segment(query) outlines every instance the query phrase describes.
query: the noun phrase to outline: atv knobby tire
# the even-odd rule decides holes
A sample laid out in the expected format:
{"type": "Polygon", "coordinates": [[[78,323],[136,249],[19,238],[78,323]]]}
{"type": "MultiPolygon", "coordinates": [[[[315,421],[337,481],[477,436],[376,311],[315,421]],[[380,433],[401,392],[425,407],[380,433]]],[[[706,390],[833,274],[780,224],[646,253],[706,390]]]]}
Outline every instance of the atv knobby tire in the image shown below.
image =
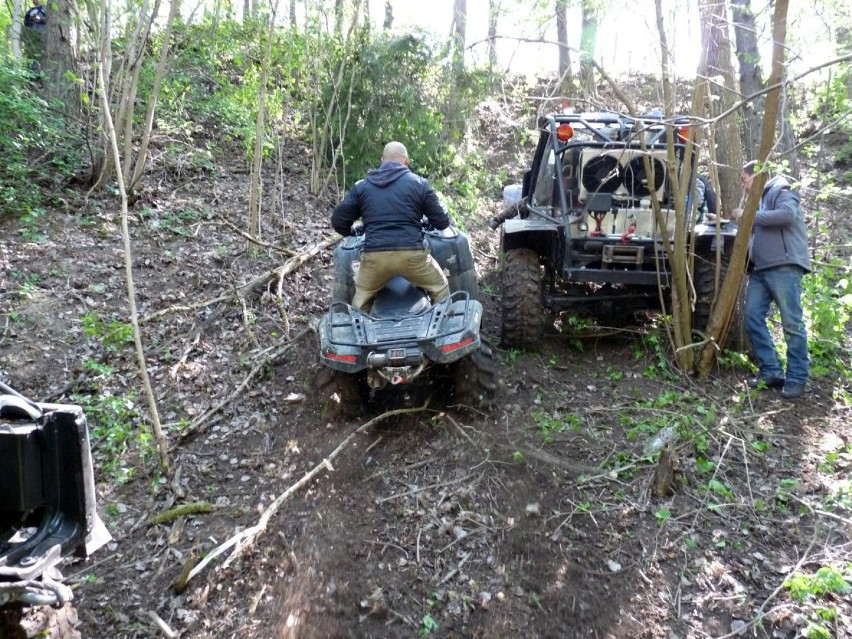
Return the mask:
{"type": "MultiPolygon", "coordinates": [[[[696,251],[693,269],[693,284],[695,292],[695,309],[693,313],[693,329],[704,335],[709,322],[713,303],[716,295],[716,254],[715,250],[696,251]]],[[[742,351],[746,342],[744,334],[743,317],[741,310],[741,301],[737,301],[727,338],[722,346],[742,351]]],[[[727,273],[730,259],[730,252],[724,252],[721,257],[719,279],[720,287],[727,273]]]]}
{"type": "Polygon", "coordinates": [[[453,373],[453,396],[455,404],[486,410],[493,406],[497,398],[498,382],[491,345],[486,338],[482,337],[480,348],[467,357],[456,363],[453,373]]]}
{"type": "Polygon", "coordinates": [[[505,254],[502,271],[502,322],[501,329],[503,345],[514,347],[535,347],[542,337],[543,323],[542,319],[544,312],[542,300],[542,274],[538,253],[529,249],[510,249],[505,254]]]}
{"type": "Polygon", "coordinates": [[[322,414],[326,417],[334,419],[339,418],[351,418],[358,417],[363,411],[362,376],[357,374],[348,374],[320,365],[315,380],[315,396],[322,414]]]}
{"type": "Polygon", "coordinates": [[[81,639],[81,633],[77,630],[78,622],[77,612],[71,603],[66,603],[63,607],[57,608],[43,606],[39,607],[26,607],[19,604],[10,604],[0,609],[0,636],[4,639],[28,639],[32,638],[57,639],[81,639]]]}

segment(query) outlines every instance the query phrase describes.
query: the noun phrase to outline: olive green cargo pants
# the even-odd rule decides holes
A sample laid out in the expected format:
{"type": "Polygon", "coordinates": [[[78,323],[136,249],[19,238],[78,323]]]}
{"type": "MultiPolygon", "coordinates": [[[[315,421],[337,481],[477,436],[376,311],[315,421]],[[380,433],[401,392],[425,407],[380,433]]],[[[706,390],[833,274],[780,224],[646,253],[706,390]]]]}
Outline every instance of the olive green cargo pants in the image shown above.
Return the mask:
{"type": "Polygon", "coordinates": [[[427,250],[364,251],[361,256],[360,266],[354,280],[356,290],[352,305],[365,312],[369,312],[374,298],[392,277],[399,275],[404,277],[416,286],[426,290],[434,302],[438,302],[449,296],[448,279],[437,262],[427,250]]]}

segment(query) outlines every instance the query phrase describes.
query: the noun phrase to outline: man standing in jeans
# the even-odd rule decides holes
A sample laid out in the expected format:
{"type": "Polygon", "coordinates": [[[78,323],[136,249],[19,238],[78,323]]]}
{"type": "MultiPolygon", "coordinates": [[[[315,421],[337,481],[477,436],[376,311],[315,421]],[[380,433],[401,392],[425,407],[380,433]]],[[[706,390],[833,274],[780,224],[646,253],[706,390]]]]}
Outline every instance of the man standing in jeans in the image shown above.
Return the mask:
{"type": "Polygon", "coordinates": [[[448,278],[431,255],[423,233],[422,217],[426,217],[433,228],[443,230],[450,226],[450,219],[427,180],[410,171],[408,152],[401,142],[390,142],[384,148],[380,167],[370,172],[353,186],[332,214],[332,226],[340,235],[348,236],[353,234],[352,226],[357,219],[362,218],[365,235],[365,240],[359,269],[355,277],[356,290],[352,305],[368,313],[374,298],[393,276],[401,275],[413,284],[426,290],[435,303],[449,296],[448,278]]]}
{"type": "MultiPolygon", "coordinates": [[[[780,389],[782,398],[793,399],[800,397],[805,391],[809,373],[808,342],[803,317],[801,298],[803,275],[811,271],[805,222],[799,203],[799,195],[782,176],[775,176],[766,182],[755,217],[750,245],[750,267],[745,304],[745,317],[746,331],[759,367],[759,376],[747,382],[750,388],[766,387],[780,389]],[[787,370],[785,375],[767,324],[770,305],[773,301],[779,309],[787,348],[787,370]]],[[[742,168],[741,179],[743,187],[747,192],[754,181],[756,162],[751,161],[742,168]]],[[[738,220],[742,214],[742,209],[734,209],[731,219],[738,220]]]]}

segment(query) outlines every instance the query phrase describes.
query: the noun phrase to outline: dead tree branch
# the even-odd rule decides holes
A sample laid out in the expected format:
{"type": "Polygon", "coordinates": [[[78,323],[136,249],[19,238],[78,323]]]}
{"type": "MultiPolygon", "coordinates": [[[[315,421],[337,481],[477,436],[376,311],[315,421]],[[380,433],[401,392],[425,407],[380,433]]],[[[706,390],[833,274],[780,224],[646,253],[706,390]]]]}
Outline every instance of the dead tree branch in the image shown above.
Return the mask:
{"type": "Polygon", "coordinates": [[[199,573],[218,556],[233,547],[233,550],[222,566],[227,566],[252,544],[256,538],[265,531],[271,518],[279,509],[283,503],[299,490],[306,485],[323,469],[334,471],[331,463],[351,442],[356,436],[379,422],[396,415],[423,411],[427,409],[428,402],[419,408],[397,409],[386,412],[352,430],[330,454],[316,465],[265,509],[257,524],[244,530],[227,540],[209,553],[187,576],[187,582],[199,573]]]}

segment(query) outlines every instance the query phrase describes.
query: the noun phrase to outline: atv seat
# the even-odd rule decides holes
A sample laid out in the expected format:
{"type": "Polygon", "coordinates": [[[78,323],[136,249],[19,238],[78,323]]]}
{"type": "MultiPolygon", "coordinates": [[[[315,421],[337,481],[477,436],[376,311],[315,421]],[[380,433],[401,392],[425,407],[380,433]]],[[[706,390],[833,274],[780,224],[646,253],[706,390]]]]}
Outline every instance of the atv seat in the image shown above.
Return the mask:
{"type": "Polygon", "coordinates": [[[394,276],[377,295],[373,303],[370,313],[375,316],[391,316],[414,315],[422,313],[430,308],[429,296],[421,289],[414,286],[407,280],[400,276],[394,276]]]}

